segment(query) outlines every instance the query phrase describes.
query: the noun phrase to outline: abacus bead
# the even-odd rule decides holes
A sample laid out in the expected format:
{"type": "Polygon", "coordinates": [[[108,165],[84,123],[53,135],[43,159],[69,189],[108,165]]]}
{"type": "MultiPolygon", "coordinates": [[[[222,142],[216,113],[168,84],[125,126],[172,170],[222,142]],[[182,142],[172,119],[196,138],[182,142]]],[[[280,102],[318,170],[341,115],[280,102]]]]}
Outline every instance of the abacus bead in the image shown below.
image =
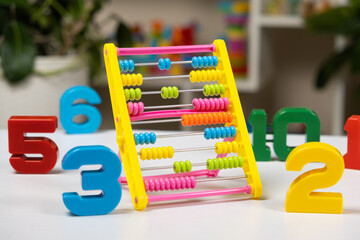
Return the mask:
{"type": "Polygon", "coordinates": [[[208,64],[210,67],[214,66],[214,61],[212,56],[211,55],[208,59],[208,64]]]}
{"type": "Polygon", "coordinates": [[[121,60],[118,61],[120,66],[120,70],[124,71],[124,62],[121,60]]]}
{"type": "Polygon", "coordinates": [[[150,132],[150,141],[153,145],[156,141],[156,134],[154,132],[150,132]]]}
{"type": "Polygon", "coordinates": [[[185,162],[186,168],[186,172],[190,172],[192,169],[192,165],[190,161],[188,160],[186,161],[185,162]]]}
{"type": "Polygon", "coordinates": [[[173,98],[176,98],[174,99],[178,98],[179,94],[179,91],[177,87],[175,85],[173,88],[172,86],[173,94],[173,98]]]}
{"type": "Polygon", "coordinates": [[[204,61],[202,57],[198,57],[199,64],[199,68],[205,67],[204,66],[204,61]]]}
{"type": "Polygon", "coordinates": [[[229,128],[231,132],[230,137],[235,137],[236,135],[236,128],[234,126],[230,126],[229,128]]]}
{"type": "Polygon", "coordinates": [[[139,140],[140,144],[143,144],[145,142],[145,138],[144,134],[139,134],[139,140]]]}
{"type": "Polygon", "coordinates": [[[207,67],[211,67],[211,65],[209,63],[209,57],[205,56],[206,57],[203,57],[204,66],[207,67]]]}
{"type": "Polygon", "coordinates": [[[141,99],[141,97],[142,93],[140,88],[136,88],[135,91],[135,99],[137,100],[141,99]]]}
{"type": "Polygon", "coordinates": [[[135,64],[133,60],[131,58],[129,61],[129,66],[130,64],[129,70],[130,72],[134,71],[135,67],[135,64]]]}
{"type": "Polygon", "coordinates": [[[126,100],[129,100],[130,98],[130,91],[128,89],[124,89],[126,90],[123,92],[125,92],[125,96],[126,100]]]}
{"type": "Polygon", "coordinates": [[[136,146],[137,145],[139,144],[139,137],[137,133],[134,133],[134,138],[136,146]]]}
{"type": "Polygon", "coordinates": [[[124,71],[127,71],[125,72],[129,71],[129,61],[128,60],[124,60],[124,71]]]}
{"type": "Polygon", "coordinates": [[[169,58],[165,58],[165,65],[164,65],[166,70],[170,69],[171,65],[171,60],[169,58]]]}
{"type": "Polygon", "coordinates": [[[211,130],[209,128],[205,128],[204,131],[204,136],[207,140],[211,139],[211,130]]]}
{"type": "Polygon", "coordinates": [[[213,56],[214,66],[216,67],[218,64],[218,58],[215,56],[213,56]]]}
{"type": "Polygon", "coordinates": [[[165,63],[164,59],[160,58],[158,61],[158,66],[160,70],[164,70],[165,68],[165,63]]]}
{"type": "Polygon", "coordinates": [[[191,64],[193,68],[197,68],[199,64],[199,62],[197,58],[198,57],[193,57],[192,60],[192,64],[191,64]]]}

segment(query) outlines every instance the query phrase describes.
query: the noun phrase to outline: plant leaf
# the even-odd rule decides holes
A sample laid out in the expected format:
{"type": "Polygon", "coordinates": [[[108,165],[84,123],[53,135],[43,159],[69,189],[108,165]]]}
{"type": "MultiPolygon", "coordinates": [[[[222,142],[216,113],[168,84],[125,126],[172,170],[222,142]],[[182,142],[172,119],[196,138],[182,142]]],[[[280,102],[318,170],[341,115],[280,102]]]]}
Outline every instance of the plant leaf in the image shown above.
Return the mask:
{"type": "Polygon", "coordinates": [[[306,19],[306,27],[311,31],[322,33],[339,34],[351,35],[360,33],[360,18],[355,8],[350,6],[340,7],[334,8],[325,12],[311,16],[306,19]]]}
{"type": "Polygon", "coordinates": [[[4,40],[1,49],[2,66],[3,68],[5,77],[12,83],[16,83],[20,81],[26,77],[32,72],[33,68],[35,55],[36,51],[35,46],[33,40],[31,36],[24,25],[15,21],[13,21],[5,27],[4,34],[4,40]]]}
{"type": "Polygon", "coordinates": [[[27,7],[29,6],[29,2],[26,0],[1,0],[0,3],[0,5],[5,6],[15,5],[16,6],[27,7]]]}
{"type": "Polygon", "coordinates": [[[122,22],[119,23],[116,34],[117,44],[118,47],[131,47],[133,46],[132,35],[131,30],[122,22]]]}
{"type": "Polygon", "coordinates": [[[332,55],[322,63],[316,77],[316,87],[319,88],[323,88],[328,83],[332,76],[336,73],[344,66],[347,61],[349,61],[352,55],[352,51],[354,50],[354,46],[353,45],[349,45],[344,49],[343,50],[332,55]]]}

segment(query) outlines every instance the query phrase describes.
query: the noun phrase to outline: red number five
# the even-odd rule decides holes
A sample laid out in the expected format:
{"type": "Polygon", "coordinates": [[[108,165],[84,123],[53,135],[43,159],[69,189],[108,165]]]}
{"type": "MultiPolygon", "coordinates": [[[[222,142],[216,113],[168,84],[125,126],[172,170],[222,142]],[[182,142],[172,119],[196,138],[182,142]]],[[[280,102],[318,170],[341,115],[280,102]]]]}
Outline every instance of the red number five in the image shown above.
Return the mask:
{"type": "Polygon", "coordinates": [[[26,137],[26,133],[54,133],[57,127],[57,117],[53,116],[12,116],[8,121],[9,152],[13,154],[10,158],[10,164],[17,172],[31,174],[46,173],[52,170],[56,163],[58,155],[58,147],[51,139],[43,137],[26,137]],[[41,154],[43,157],[26,157],[26,154],[41,154]]]}

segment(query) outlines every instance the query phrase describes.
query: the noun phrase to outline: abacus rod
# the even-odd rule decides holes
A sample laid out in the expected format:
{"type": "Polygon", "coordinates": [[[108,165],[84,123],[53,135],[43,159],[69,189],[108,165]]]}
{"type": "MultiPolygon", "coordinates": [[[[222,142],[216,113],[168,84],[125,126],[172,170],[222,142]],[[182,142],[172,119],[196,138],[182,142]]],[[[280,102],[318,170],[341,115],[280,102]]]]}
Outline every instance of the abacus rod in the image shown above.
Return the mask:
{"type": "MultiPolygon", "coordinates": [[[[205,90],[203,89],[187,89],[185,90],[179,90],[179,93],[192,92],[202,92],[205,90]]],[[[161,91],[145,91],[147,92],[143,92],[140,94],[144,95],[148,95],[161,94],[161,91]]]]}
{"type": "MultiPolygon", "coordinates": [[[[216,149],[216,147],[200,147],[196,148],[188,148],[178,149],[174,149],[174,153],[184,152],[197,151],[212,150],[216,149]]],[[[137,152],[138,155],[140,155],[140,152],[137,152]]]]}
{"type": "Polygon", "coordinates": [[[200,135],[204,135],[204,132],[191,132],[187,133],[183,133],[175,134],[161,135],[155,137],[157,138],[164,138],[179,137],[187,136],[200,135]]]}
{"type": "Polygon", "coordinates": [[[172,119],[158,120],[142,121],[133,122],[130,124],[134,125],[147,124],[162,123],[176,122],[180,122],[182,121],[181,117],[180,119],[172,119]]]}
{"type": "MultiPolygon", "coordinates": [[[[134,67],[139,66],[156,66],[160,63],[156,62],[144,62],[142,63],[137,63],[133,64],[136,66],[134,67]]],[[[185,61],[173,61],[171,62],[172,66],[174,64],[191,64],[192,62],[192,60],[189,60],[185,61]]]]}
{"type": "Polygon", "coordinates": [[[175,105],[168,105],[152,106],[145,106],[144,109],[145,110],[163,109],[174,108],[187,107],[191,107],[194,105],[190,104],[179,104],[175,105]]]}
{"type": "Polygon", "coordinates": [[[175,79],[188,78],[191,76],[189,75],[177,75],[171,76],[171,75],[169,76],[159,76],[147,77],[143,77],[143,81],[154,80],[169,79],[175,79]]]}
{"type": "Polygon", "coordinates": [[[204,178],[196,179],[196,182],[201,182],[216,181],[227,180],[242,179],[246,178],[246,175],[241,175],[239,176],[230,177],[226,177],[210,178],[204,178]]]}
{"type": "MultiPolygon", "coordinates": [[[[149,171],[156,170],[171,169],[175,166],[171,165],[168,165],[166,166],[161,166],[151,167],[147,167],[141,168],[141,171],[149,171]]],[[[206,166],[208,164],[206,163],[192,163],[192,167],[202,166],[206,166]]]]}

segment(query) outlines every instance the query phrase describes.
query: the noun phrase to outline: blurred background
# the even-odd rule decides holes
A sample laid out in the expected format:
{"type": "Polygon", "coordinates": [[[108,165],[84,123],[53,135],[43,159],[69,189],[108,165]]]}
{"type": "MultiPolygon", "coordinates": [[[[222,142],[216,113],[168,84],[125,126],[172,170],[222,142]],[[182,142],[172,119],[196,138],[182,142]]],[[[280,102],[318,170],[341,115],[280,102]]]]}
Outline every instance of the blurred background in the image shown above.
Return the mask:
{"type": "MultiPolygon", "coordinates": [[[[172,1],[168,0],[134,0],[130,1],[114,0],[42,0],[0,0],[0,43],[1,47],[0,88],[0,128],[7,129],[7,121],[11,115],[59,115],[59,99],[65,90],[76,85],[87,85],[95,89],[101,95],[102,103],[98,106],[103,118],[101,129],[114,129],[114,124],[102,52],[103,43],[112,42],[119,47],[159,46],[178,45],[207,44],[220,37],[226,41],[244,112],[247,120],[252,109],[265,109],[269,124],[276,112],[284,107],[307,107],[313,109],[318,115],[322,123],[321,134],[344,134],[343,127],[348,116],[360,113],[360,87],[357,74],[360,69],[360,0],[249,0],[245,1],[193,0],[172,1]]],[[[189,103],[197,94],[183,94],[177,99],[165,104],[180,103],[189,103]]],[[[141,90],[158,90],[165,84],[162,82],[147,82],[141,90]]],[[[170,69],[170,74],[187,74],[191,69],[179,66],[170,69]]],[[[155,68],[145,68],[138,71],[145,76],[162,74],[155,68]]],[[[143,100],[152,105],[163,104],[160,97],[148,97],[143,100]]],[[[152,56],[134,58],[135,62],[149,62],[158,59],[152,56]]],[[[196,87],[188,81],[181,82],[177,81],[176,85],[183,89],[196,87]]],[[[292,132],[304,132],[304,126],[293,126],[292,132]]],[[[186,60],[192,56],[174,56],[172,60],[186,60]]],[[[177,128],[178,124],[169,124],[164,127],[171,130],[177,128]]]]}

